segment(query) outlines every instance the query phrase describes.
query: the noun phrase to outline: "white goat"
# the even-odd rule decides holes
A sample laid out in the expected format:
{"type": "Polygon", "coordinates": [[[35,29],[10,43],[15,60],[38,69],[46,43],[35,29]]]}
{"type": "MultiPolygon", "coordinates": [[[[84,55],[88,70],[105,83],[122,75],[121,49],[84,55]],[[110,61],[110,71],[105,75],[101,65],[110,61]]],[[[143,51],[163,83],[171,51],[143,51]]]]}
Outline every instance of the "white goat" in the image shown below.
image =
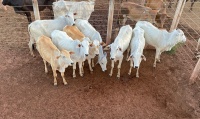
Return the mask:
{"type": "Polygon", "coordinates": [[[87,37],[82,40],[84,41],[80,42],[79,40],[74,40],[65,33],[67,32],[56,30],[54,30],[51,35],[53,43],[57,46],[59,50],[65,49],[65,50],[74,52],[75,53],[71,55],[71,58],[74,63],[73,66],[73,77],[76,77],[75,71],[76,69],[76,65],[77,61],[79,65],[79,72],[80,76],[83,76],[83,69],[82,64],[85,60],[89,53],[89,41],[88,43],[89,39],[87,37]]]}
{"type": "MultiPolygon", "coordinates": [[[[96,58],[94,57],[99,55],[99,59],[98,62],[100,65],[102,69],[102,71],[105,71],[106,70],[107,60],[104,54],[104,53],[99,54],[100,46],[104,46],[105,44],[102,40],[100,33],[97,31],[96,30],[87,20],[77,19],[76,21],[75,19],[75,24],[79,29],[86,37],[90,38],[90,39],[92,43],[89,51],[89,55],[87,59],[88,60],[88,64],[91,64],[92,61],[92,67],[94,67],[94,60],[92,59],[96,58]]],[[[93,71],[90,65],[89,65],[90,67],[90,71],[93,71]]]]}
{"type": "Polygon", "coordinates": [[[74,14],[72,12],[68,12],[65,16],[61,16],[56,19],[52,20],[37,20],[28,25],[28,30],[30,37],[29,46],[31,54],[32,55],[34,56],[33,51],[33,44],[37,41],[40,36],[44,35],[48,37],[50,37],[52,32],[55,30],[61,30],[67,25],[73,25],[74,23],[74,14]]]}
{"type": "Polygon", "coordinates": [[[145,21],[138,21],[136,24],[136,26],[138,26],[144,30],[144,32],[145,42],[150,45],[155,47],[156,49],[156,53],[154,62],[153,67],[156,67],[156,61],[160,62],[160,56],[162,52],[166,51],[170,51],[177,43],[181,42],[185,42],[186,40],[186,38],[182,30],[178,29],[171,32],[167,32],[166,30],[160,30],[149,22],[145,21]]]}
{"type": "Polygon", "coordinates": [[[127,26],[123,26],[121,27],[118,35],[115,39],[113,43],[105,47],[105,51],[106,50],[110,48],[111,49],[110,54],[111,64],[112,62],[111,66],[111,70],[109,75],[112,76],[113,73],[114,63],[115,62],[118,60],[119,60],[118,69],[117,78],[120,78],[120,71],[121,65],[123,58],[123,54],[127,49],[129,45],[132,35],[132,27],[131,29],[130,25],[125,25],[127,26]]]}
{"type": "Polygon", "coordinates": [[[54,18],[58,18],[57,17],[65,15],[65,13],[71,11],[69,12],[78,13],[73,17],[76,19],[83,19],[87,20],[89,19],[91,15],[94,10],[94,2],[90,1],[82,1],[78,2],[74,0],[69,1],[59,0],[61,1],[53,2],[53,6],[54,18]]]}
{"type": "MultiPolygon", "coordinates": [[[[129,73],[127,74],[131,75],[131,71],[133,66],[133,61],[134,63],[134,68],[138,69],[137,70],[136,75],[136,77],[139,77],[139,72],[140,64],[143,58],[144,61],[146,61],[146,59],[144,55],[143,54],[143,50],[145,45],[144,30],[137,26],[133,29],[133,36],[131,41],[130,46],[131,51],[130,56],[129,55],[128,62],[130,59],[130,66],[129,73]]],[[[128,53],[130,50],[127,50],[128,53]]]]}

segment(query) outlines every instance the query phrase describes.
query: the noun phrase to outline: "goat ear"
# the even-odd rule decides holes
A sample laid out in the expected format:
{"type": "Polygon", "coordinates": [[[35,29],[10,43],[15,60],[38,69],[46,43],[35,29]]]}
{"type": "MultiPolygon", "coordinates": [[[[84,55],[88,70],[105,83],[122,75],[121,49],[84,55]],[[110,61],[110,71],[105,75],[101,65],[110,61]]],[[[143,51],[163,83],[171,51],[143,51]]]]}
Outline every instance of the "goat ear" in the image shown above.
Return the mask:
{"type": "Polygon", "coordinates": [[[132,55],[130,55],[127,59],[127,61],[130,61],[132,57],[132,55]]]}
{"type": "Polygon", "coordinates": [[[180,32],[182,30],[178,28],[177,31],[180,32]]]}
{"type": "Polygon", "coordinates": [[[105,47],[104,50],[109,50],[110,49],[110,45],[109,45],[105,47]]]}
{"type": "Polygon", "coordinates": [[[77,13],[74,13],[74,15],[77,15],[77,13]]]}
{"type": "Polygon", "coordinates": [[[61,56],[57,56],[56,59],[57,59],[61,56]]]}
{"type": "Polygon", "coordinates": [[[75,53],[71,51],[69,53],[70,55],[75,53]]]}
{"type": "Polygon", "coordinates": [[[101,41],[100,45],[105,46],[106,46],[106,43],[102,42],[101,41]]]}
{"type": "Polygon", "coordinates": [[[141,55],[141,58],[145,61],[146,61],[146,57],[143,55],[141,55]]]}
{"type": "Polygon", "coordinates": [[[94,46],[93,45],[93,43],[90,43],[90,47],[94,46]]]}

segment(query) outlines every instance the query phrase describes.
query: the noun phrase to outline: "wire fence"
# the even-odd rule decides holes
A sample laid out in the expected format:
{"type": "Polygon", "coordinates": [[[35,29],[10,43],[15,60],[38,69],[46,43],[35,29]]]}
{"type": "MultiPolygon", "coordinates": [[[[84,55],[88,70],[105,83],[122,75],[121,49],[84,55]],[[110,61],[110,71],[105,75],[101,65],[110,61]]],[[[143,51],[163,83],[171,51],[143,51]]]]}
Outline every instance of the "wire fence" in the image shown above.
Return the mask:
{"type": "MultiPolygon", "coordinates": [[[[188,67],[188,69],[185,69],[192,73],[193,70],[198,60],[197,59],[195,56],[197,44],[197,41],[200,37],[200,2],[198,1],[194,3],[192,11],[191,10],[191,3],[189,0],[185,5],[182,13],[180,21],[177,28],[178,28],[182,29],[185,34],[187,38],[185,45],[180,45],[177,51],[178,56],[179,54],[180,61],[181,61],[183,65],[187,65],[188,67]]],[[[172,8],[168,8],[168,14],[174,13],[176,9],[176,2],[173,3],[172,8]]],[[[200,78],[200,77],[198,77],[198,81],[200,78]]],[[[199,85],[200,87],[200,84],[198,84],[199,85]]]]}
{"type": "MultiPolygon", "coordinates": [[[[190,70],[192,74],[192,72],[197,61],[198,61],[195,57],[196,48],[197,44],[197,41],[200,37],[200,5],[199,1],[194,3],[193,9],[194,10],[190,11],[191,5],[191,3],[186,4],[184,8],[184,9],[179,26],[183,29],[184,29],[184,33],[186,34],[187,38],[187,42],[184,48],[182,46],[182,50],[184,50],[184,53],[182,54],[182,58],[185,57],[187,58],[187,62],[188,62],[192,63],[188,66],[190,66],[188,70],[190,70]],[[189,69],[193,68],[192,69],[192,70],[189,69]]],[[[198,81],[200,78],[200,77],[198,77],[198,81]]],[[[200,87],[200,84],[199,85],[200,87]]]]}

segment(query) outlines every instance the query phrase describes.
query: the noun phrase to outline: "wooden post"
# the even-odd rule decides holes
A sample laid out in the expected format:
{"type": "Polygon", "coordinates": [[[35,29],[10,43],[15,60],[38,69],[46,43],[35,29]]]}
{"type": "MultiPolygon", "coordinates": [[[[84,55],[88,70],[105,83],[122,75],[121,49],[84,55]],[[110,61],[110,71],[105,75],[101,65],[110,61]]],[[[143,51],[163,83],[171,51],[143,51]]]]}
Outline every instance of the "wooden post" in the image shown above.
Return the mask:
{"type": "Polygon", "coordinates": [[[173,19],[172,24],[170,28],[170,31],[174,30],[174,28],[175,30],[179,22],[183,9],[185,5],[186,0],[179,0],[178,3],[178,5],[176,9],[175,14],[173,19]]]}
{"type": "Polygon", "coordinates": [[[110,44],[111,42],[112,29],[113,21],[114,7],[114,0],[110,0],[109,3],[109,9],[108,18],[107,31],[106,45],[110,44]]]}
{"type": "Polygon", "coordinates": [[[7,9],[7,7],[2,4],[3,0],[1,0],[0,3],[0,7],[3,8],[4,11],[8,10],[7,9]]]}
{"type": "Polygon", "coordinates": [[[40,15],[38,5],[38,1],[36,0],[32,0],[33,8],[34,12],[35,20],[40,20],[40,15]]]}
{"type": "Polygon", "coordinates": [[[194,83],[196,78],[197,78],[200,71],[200,59],[199,59],[194,69],[190,78],[189,83],[192,84],[194,83]]]}
{"type": "Polygon", "coordinates": [[[186,1],[187,0],[185,0],[182,2],[182,6],[178,15],[177,21],[174,29],[177,28],[181,15],[185,5],[186,1]]]}

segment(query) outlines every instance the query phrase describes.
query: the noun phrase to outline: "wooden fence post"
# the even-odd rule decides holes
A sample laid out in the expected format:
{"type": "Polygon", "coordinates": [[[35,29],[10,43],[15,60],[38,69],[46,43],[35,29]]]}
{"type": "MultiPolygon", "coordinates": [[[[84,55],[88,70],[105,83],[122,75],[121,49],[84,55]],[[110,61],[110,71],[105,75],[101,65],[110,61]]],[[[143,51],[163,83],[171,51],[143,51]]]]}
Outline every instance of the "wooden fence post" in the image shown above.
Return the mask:
{"type": "Polygon", "coordinates": [[[200,59],[199,59],[193,71],[189,80],[189,83],[192,84],[194,83],[196,78],[197,78],[200,71],[200,59]]]}
{"type": "Polygon", "coordinates": [[[175,14],[173,19],[172,24],[170,28],[170,31],[174,30],[174,28],[175,30],[178,25],[182,12],[185,5],[186,0],[179,0],[178,3],[178,5],[176,9],[175,14]]]}
{"type": "Polygon", "coordinates": [[[1,0],[0,3],[0,7],[2,7],[5,12],[7,9],[6,4],[5,6],[2,4],[3,0],[1,0]]]}
{"type": "Polygon", "coordinates": [[[113,22],[114,7],[114,0],[110,0],[109,3],[109,8],[108,19],[107,30],[107,34],[106,43],[107,45],[111,43],[112,28],[113,22]]]}
{"type": "Polygon", "coordinates": [[[40,20],[40,15],[38,5],[38,1],[36,0],[32,0],[33,8],[34,12],[35,20],[40,20]]]}

